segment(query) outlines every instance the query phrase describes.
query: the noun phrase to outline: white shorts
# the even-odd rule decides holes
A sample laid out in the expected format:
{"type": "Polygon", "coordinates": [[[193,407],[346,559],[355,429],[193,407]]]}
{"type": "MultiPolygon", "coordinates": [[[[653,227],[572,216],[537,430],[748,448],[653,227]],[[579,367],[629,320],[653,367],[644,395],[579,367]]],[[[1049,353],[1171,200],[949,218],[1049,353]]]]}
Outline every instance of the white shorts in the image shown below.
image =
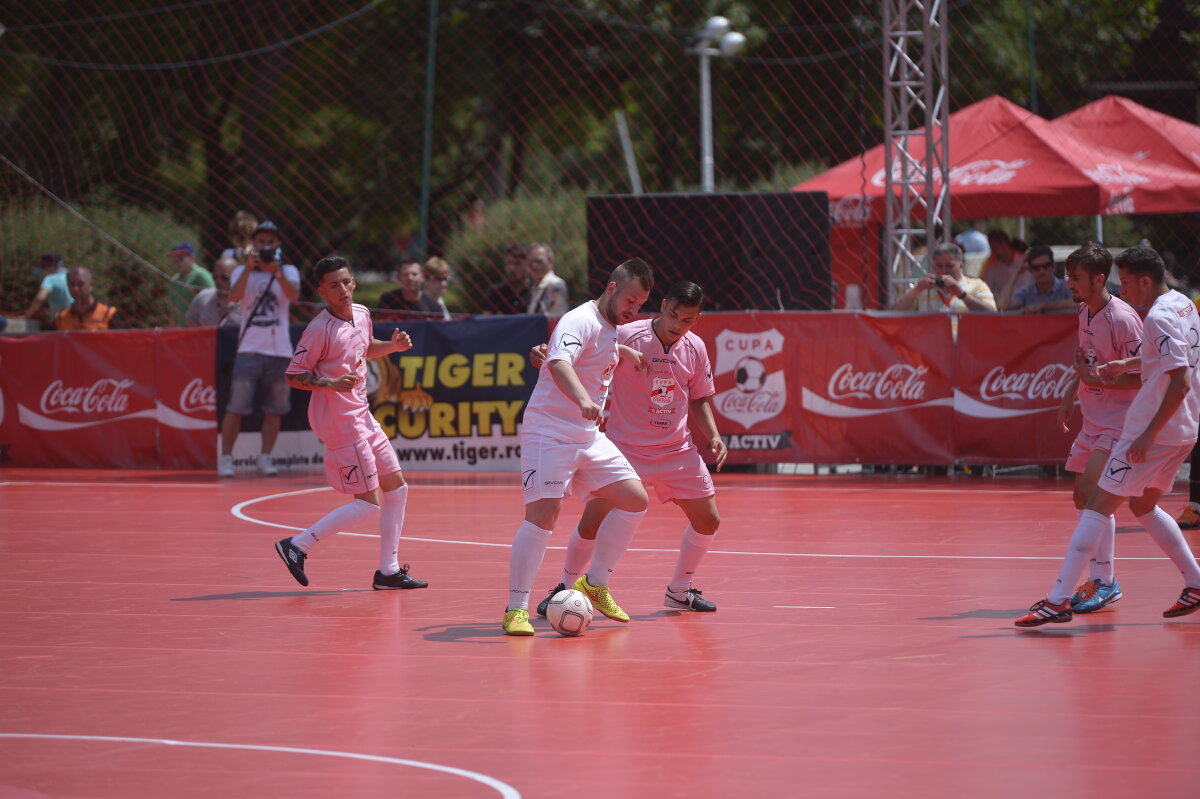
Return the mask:
{"type": "Polygon", "coordinates": [[[1172,488],[1182,463],[1188,459],[1194,444],[1153,446],[1146,452],[1146,460],[1137,464],[1130,464],[1126,455],[1131,442],[1123,440],[1117,442],[1098,480],[1098,487],[1108,493],[1123,497],[1139,497],[1150,487],[1166,492],[1172,488]]]}
{"type": "Polygon", "coordinates": [[[367,493],[379,487],[379,476],[399,472],[400,468],[396,454],[391,442],[381,430],[377,428],[370,436],[353,444],[334,449],[327,449],[325,456],[325,472],[328,483],[337,491],[351,495],[367,493]]]}
{"type": "Polygon", "coordinates": [[[624,453],[643,483],[653,486],[660,501],[664,503],[679,500],[702,499],[715,495],[715,489],[706,465],[696,448],[690,445],[684,449],[652,455],[625,448],[624,453]]]}
{"type": "Polygon", "coordinates": [[[590,443],[567,443],[536,434],[521,432],[521,467],[523,496],[526,504],[540,499],[561,498],[573,492],[585,497],[603,487],[624,480],[640,478],[625,457],[603,433],[598,432],[590,443]]]}
{"type": "Polygon", "coordinates": [[[1065,467],[1067,471],[1082,474],[1085,470],[1092,454],[1097,451],[1101,451],[1107,454],[1111,454],[1119,436],[1119,431],[1104,430],[1097,432],[1090,432],[1086,430],[1081,431],[1073,443],[1065,467]]]}

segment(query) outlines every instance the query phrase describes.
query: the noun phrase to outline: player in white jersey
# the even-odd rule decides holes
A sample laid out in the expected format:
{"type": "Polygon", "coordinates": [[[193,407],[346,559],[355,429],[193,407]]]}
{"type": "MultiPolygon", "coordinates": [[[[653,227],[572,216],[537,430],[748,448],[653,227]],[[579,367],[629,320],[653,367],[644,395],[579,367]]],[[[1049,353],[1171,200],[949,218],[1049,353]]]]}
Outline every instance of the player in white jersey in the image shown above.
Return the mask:
{"type": "MultiPolygon", "coordinates": [[[[695,419],[719,471],[728,451],[717,429],[710,402],[715,391],[709,358],[702,340],[690,331],[700,316],[704,294],[698,285],[684,281],[673,284],[661,303],[660,316],[623,325],[618,331],[618,341],[631,355],[622,358],[614,377],[606,432],[645,482],[654,486],[661,502],[675,502],[688,518],[675,568],[664,598],[665,607],[711,613],[717,606],[692,587],[692,578],[707,551],[720,524],[713,483],[707,467],[691,437],[688,420],[695,419]]],[[[612,505],[596,497],[588,500],[578,527],[569,540],[561,582],[552,589],[536,610],[544,617],[550,597],[574,582],[587,566],[595,546],[596,532],[612,505]]],[[[544,345],[530,354],[535,366],[541,366],[544,345]]]]}
{"type": "Polygon", "coordinates": [[[1070,621],[1074,617],[1070,602],[1072,587],[1108,526],[1107,518],[1128,497],[1132,512],[1183,575],[1185,586],[1177,601],[1162,614],[1169,619],[1200,610],[1200,568],[1176,522],[1156,504],[1163,493],[1172,486],[1177,473],[1196,440],[1200,414],[1200,313],[1188,298],[1165,285],[1165,265],[1156,251],[1146,246],[1135,246],[1117,256],[1122,295],[1132,306],[1151,306],[1143,325],[1143,342],[1140,358],[1097,370],[1102,377],[1116,375],[1135,365],[1141,370],[1141,385],[1127,412],[1119,441],[1114,447],[1074,532],[1054,588],[1014,624],[1023,628],[1070,621]]]}
{"type": "Polygon", "coordinates": [[[355,280],[346,259],[334,256],[319,260],[314,271],[319,293],[328,305],[306,326],[285,376],[290,387],[310,391],[309,418],[312,429],[326,446],[325,465],[327,479],[335,490],[353,496],[355,501],[337,508],[297,536],[278,541],[275,549],[299,584],[308,585],[303,563],[315,543],[379,512],[381,537],[379,569],[374,573],[373,586],[376,590],[424,588],[428,583],[408,576],[408,564],[399,565],[398,548],[404,521],[408,487],[402,475],[394,448],[369,410],[366,394],[367,360],[411,349],[410,335],[395,328],[390,341],[374,339],[369,309],[353,303],[355,280]]]}
{"type": "MultiPolygon", "coordinates": [[[[1108,250],[1094,242],[1088,242],[1066,258],[1067,285],[1079,305],[1078,348],[1075,360],[1076,379],[1060,406],[1058,420],[1065,433],[1077,397],[1083,420],[1081,429],[1071,448],[1065,468],[1075,473],[1074,498],[1076,510],[1082,513],[1121,431],[1126,411],[1141,381],[1133,374],[1122,376],[1118,383],[1104,382],[1094,372],[1099,365],[1137,356],[1141,345],[1142,323],[1135,310],[1127,303],[1109,293],[1105,284],[1114,260],[1108,250]]],[[[1114,570],[1116,516],[1109,515],[1107,529],[1090,561],[1090,578],[1079,586],[1071,598],[1072,610],[1077,613],[1093,612],[1123,598],[1114,570]]]]}
{"type": "Polygon", "coordinates": [[[615,268],[601,297],[569,311],[558,322],[551,337],[548,358],[525,409],[521,434],[521,466],[526,515],[514,538],[510,557],[509,597],[501,626],[507,635],[534,635],[528,612],[529,595],[566,493],[573,491],[583,496],[596,495],[614,506],[600,528],[591,568],[572,586],[588,595],[596,609],[615,621],[628,622],[630,617],[612,600],[608,587],[613,568],[628,546],[648,505],[646,492],[634,469],[598,426],[618,359],[617,326],[633,320],[653,287],[653,272],[643,260],[633,259],[615,268]]]}

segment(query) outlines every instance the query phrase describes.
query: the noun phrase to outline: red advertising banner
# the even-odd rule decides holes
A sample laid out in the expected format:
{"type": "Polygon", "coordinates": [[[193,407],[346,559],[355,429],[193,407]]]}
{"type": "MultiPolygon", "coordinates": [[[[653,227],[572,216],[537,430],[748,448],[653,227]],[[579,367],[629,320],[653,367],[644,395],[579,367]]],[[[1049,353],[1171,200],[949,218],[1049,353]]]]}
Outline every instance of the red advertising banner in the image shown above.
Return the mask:
{"type": "Polygon", "coordinates": [[[124,331],[43,334],[22,338],[0,338],[0,449],[7,463],[16,466],[62,466],[104,468],[212,468],[215,458],[216,419],[213,392],[214,335],[212,330],[124,331]]]}
{"type": "Polygon", "coordinates": [[[967,314],[960,318],[956,351],[954,411],[958,463],[975,464],[1043,463],[1064,462],[1081,423],[1077,412],[1067,433],[1062,432],[1057,423],[1057,411],[1074,378],[1073,357],[1078,342],[1076,314],[1005,316],[967,314]]]}
{"type": "Polygon", "coordinates": [[[730,448],[730,463],[793,462],[945,463],[954,461],[951,320],[945,315],[887,316],[847,313],[811,314],[755,313],[702,315],[697,330],[710,349],[717,389],[713,402],[718,424],[730,448]]]}

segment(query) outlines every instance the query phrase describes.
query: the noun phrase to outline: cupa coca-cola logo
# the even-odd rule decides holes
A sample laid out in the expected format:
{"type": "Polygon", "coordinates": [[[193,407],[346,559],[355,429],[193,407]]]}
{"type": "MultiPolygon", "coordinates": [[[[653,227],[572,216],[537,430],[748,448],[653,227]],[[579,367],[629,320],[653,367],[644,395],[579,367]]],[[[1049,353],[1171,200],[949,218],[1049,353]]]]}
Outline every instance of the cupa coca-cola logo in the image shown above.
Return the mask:
{"type": "Polygon", "coordinates": [[[66,413],[72,414],[79,413],[97,414],[102,413],[124,414],[127,410],[129,397],[126,392],[135,382],[131,379],[117,380],[109,378],[102,378],[87,386],[65,386],[61,379],[51,382],[42,394],[40,407],[43,414],[66,413]]]}
{"type": "Polygon", "coordinates": [[[203,378],[194,378],[184,388],[180,397],[180,409],[186,413],[201,411],[216,411],[216,396],[215,387],[204,382],[203,378]]]}
{"type": "Polygon", "coordinates": [[[893,364],[881,371],[856,371],[851,363],[844,363],[833,372],[828,383],[828,393],[831,398],[839,399],[848,398],[919,401],[924,398],[926,386],[923,378],[928,371],[928,367],[905,364],[893,364]]]}
{"type": "Polygon", "coordinates": [[[1074,372],[1072,368],[1064,364],[1047,364],[1035,372],[1007,372],[1003,365],[996,366],[987,373],[981,385],[980,396],[985,400],[1009,399],[1014,400],[1039,400],[1060,399],[1064,397],[1072,382],[1074,372]]]}

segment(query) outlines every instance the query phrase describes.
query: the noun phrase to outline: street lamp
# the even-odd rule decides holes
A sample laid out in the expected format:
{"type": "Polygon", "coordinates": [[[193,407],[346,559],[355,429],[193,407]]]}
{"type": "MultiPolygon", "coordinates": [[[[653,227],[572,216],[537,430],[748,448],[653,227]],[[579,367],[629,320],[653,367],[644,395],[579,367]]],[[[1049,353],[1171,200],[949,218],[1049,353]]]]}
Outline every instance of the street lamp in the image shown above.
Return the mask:
{"type": "Polygon", "coordinates": [[[701,172],[702,192],[714,192],[714,171],[710,67],[709,60],[711,56],[733,56],[745,45],[745,36],[731,29],[730,22],[724,17],[716,16],[707,20],[703,29],[696,34],[693,47],[689,52],[699,54],[700,66],[701,137],[701,172]]]}

